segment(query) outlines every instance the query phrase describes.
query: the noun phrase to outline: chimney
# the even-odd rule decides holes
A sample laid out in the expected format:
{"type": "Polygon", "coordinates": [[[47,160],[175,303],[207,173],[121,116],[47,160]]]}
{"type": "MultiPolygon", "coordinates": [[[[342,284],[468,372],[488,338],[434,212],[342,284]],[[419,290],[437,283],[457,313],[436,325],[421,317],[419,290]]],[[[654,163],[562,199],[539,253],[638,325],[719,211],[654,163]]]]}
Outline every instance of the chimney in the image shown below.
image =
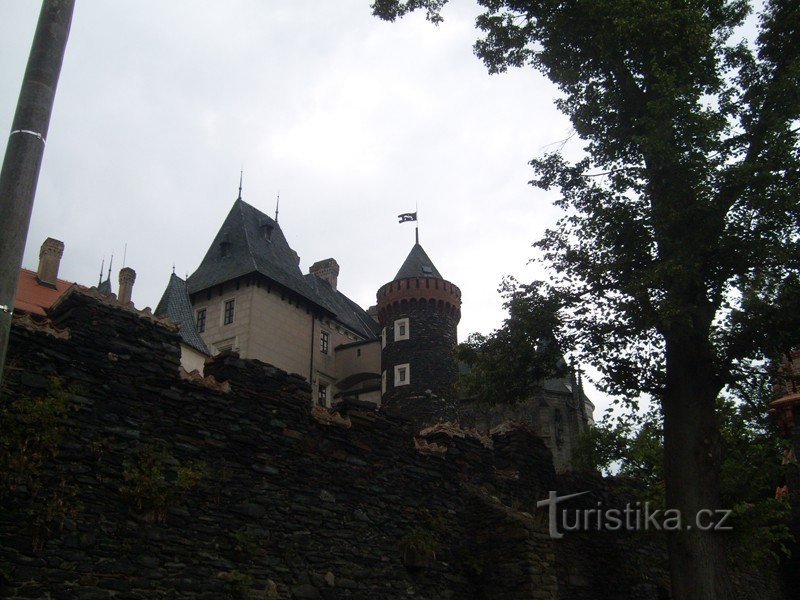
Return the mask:
{"type": "Polygon", "coordinates": [[[315,263],[310,267],[309,272],[329,283],[334,290],[337,288],[337,281],[340,268],[336,260],[332,258],[328,258],[315,263]]]}
{"type": "Polygon", "coordinates": [[[372,318],[377,322],[379,321],[379,316],[377,304],[369,307],[366,312],[372,318]]]}
{"type": "Polygon", "coordinates": [[[42,245],[40,250],[37,280],[41,284],[55,289],[60,265],[60,261],[63,255],[64,247],[64,243],[58,240],[48,237],[42,245]]]}
{"type": "Polygon", "coordinates": [[[133,285],[135,281],[136,275],[135,271],[129,267],[124,267],[119,272],[119,291],[117,299],[120,304],[124,306],[131,304],[131,300],[133,285]]]}

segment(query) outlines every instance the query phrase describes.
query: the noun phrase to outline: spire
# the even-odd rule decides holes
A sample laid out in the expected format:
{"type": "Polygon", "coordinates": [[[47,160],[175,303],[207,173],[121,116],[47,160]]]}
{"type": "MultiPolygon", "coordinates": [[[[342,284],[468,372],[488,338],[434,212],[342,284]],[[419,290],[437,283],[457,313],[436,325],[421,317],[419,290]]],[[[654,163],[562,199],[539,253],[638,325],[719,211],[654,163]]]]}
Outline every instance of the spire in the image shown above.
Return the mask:
{"type": "Polygon", "coordinates": [[[103,256],[101,264],[101,270],[100,268],[98,287],[102,282],[102,280],[104,268],[104,256],[103,256]]]}
{"type": "Polygon", "coordinates": [[[243,167],[240,171],[240,179],[238,191],[238,196],[237,200],[242,200],[242,191],[243,171],[243,167]]]}
{"type": "Polygon", "coordinates": [[[276,203],[275,218],[275,222],[278,223],[279,205],[280,195],[280,191],[278,191],[276,203]]]}
{"type": "Polygon", "coordinates": [[[110,276],[112,268],[113,260],[113,252],[112,252],[110,260],[110,262],[108,270],[107,280],[110,281],[110,276]]]}
{"type": "Polygon", "coordinates": [[[415,244],[394,279],[394,281],[411,277],[424,277],[444,279],[436,268],[420,244],[415,244]]]}

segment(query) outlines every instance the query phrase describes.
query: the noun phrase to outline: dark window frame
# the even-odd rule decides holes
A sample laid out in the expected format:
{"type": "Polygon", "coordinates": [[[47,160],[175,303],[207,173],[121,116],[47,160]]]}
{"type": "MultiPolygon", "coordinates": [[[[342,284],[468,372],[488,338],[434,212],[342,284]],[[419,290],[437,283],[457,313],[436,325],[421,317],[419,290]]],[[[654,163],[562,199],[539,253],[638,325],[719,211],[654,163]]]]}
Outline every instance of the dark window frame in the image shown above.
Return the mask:
{"type": "Polygon", "coordinates": [[[233,323],[235,318],[235,298],[226,300],[224,303],[223,325],[228,325],[233,323]]]}
{"type": "Polygon", "coordinates": [[[324,354],[329,354],[330,338],[330,333],[322,330],[320,338],[320,351],[324,354]]]}
{"type": "Polygon", "coordinates": [[[199,334],[205,331],[207,313],[207,309],[204,308],[197,311],[196,327],[199,334]]]}

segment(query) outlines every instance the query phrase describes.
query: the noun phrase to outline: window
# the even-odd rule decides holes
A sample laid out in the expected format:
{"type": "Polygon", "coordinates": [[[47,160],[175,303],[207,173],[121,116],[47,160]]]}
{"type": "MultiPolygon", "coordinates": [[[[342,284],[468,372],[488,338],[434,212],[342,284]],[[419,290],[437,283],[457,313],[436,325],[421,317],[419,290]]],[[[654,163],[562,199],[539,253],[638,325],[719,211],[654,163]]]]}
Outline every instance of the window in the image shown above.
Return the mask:
{"type": "Polygon", "coordinates": [[[320,351],[325,354],[328,354],[329,349],[330,333],[323,331],[320,338],[320,351]]]}
{"type": "Polygon", "coordinates": [[[237,349],[235,342],[236,342],[236,337],[232,338],[229,338],[215,343],[214,346],[218,352],[233,351],[237,349]]]}
{"type": "Polygon", "coordinates": [[[197,311],[196,326],[199,333],[205,332],[206,318],[206,309],[201,309],[197,311]]]}
{"type": "Polygon", "coordinates": [[[396,365],[394,369],[394,386],[397,387],[411,384],[410,383],[410,368],[408,363],[400,365],[396,365]]]}
{"type": "Polygon", "coordinates": [[[404,340],[408,340],[410,336],[409,325],[409,318],[397,319],[399,320],[394,321],[394,340],[397,341],[404,340]]]}
{"type": "Polygon", "coordinates": [[[318,389],[318,401],[319,405],[323,406],[327,406],[327,400],[328,386],[323,384],[319,384],[318,389]]]}
{"type": "Polygon", "coordinates": [[[234,309],[235,299],[229,299],[224,302],[224,315],[223,324],[225,325],[233,323],[234,319],[234,309]]]}

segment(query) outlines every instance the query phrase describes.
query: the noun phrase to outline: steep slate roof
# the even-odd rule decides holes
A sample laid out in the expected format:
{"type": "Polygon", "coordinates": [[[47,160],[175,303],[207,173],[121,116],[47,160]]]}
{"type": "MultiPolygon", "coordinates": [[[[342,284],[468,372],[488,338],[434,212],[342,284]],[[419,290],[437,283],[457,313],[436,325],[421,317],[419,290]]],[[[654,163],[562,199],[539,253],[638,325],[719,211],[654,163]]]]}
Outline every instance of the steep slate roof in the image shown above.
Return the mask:
{"type": "Polygon", "coordinates": [[[297,254],[291,249],[280,227],[276,221],[239,198],[234,204],[197,270],[186,281],[187,293],[193,294],[219,284],[250,273],[258,273],[299,295],[333,316],[344,325],[358,334],[372,339],[379,330],[377,323],[358,305],[315,275],[303,275],[298,264],[297,254]],[[263,228],[272,228],[269,240],[264,237],[263,228]],[[223,256],[221,250],[222,242],[228,244],[227,254],[223,256]]]}
{"type": "Polygon", "coordinates": [[[194,311],[190,302],[185,281],[174,273],[170,277],[168,285],[155,310],[155,316],[167,318],[179,326],[179,333],[184,342],[195,349],[207,355],[211,354],[197,331],[194,319],[194,311]]]}
{"type": "Polygon", "coordinates": [[[420,244],[416,243],[410,252],[394,279],[395,281],[406,278],[415,277],[432,277],[444,279],[438,271],[420,244]]]}
{"type": "Polygon", "coordinates": [[[326,281],[314,274],[306,274],[305,280],[318,296],[334,309],[336,319],[353,331],[367,338],[375,338],[381,330],[380,325],[359,306],[340,292],[336,290],[326,281]]]}
{"type": "Polygon", "coordinates": [[[103,281],[100,282],[97,287],[98,291],[102,294],[110,295],[112,292],[110,277],[103,281]]]}
{"type": "Polygon", "coordinates": [[[187,280],[188,293],[193,294],[219,284],[250,273],[259,273],[330,312],[335,312],[319,298],[308,285],[299,267],[296,253],[290,248],[282,231],[277,222],[239,198],[235,202],[199,267],[187,280]],[[262,228],[271,228],[270,240],[265,238],[262,228]],[[221,243],[229,244],[227,254],[222,256],[221,243]]]}

